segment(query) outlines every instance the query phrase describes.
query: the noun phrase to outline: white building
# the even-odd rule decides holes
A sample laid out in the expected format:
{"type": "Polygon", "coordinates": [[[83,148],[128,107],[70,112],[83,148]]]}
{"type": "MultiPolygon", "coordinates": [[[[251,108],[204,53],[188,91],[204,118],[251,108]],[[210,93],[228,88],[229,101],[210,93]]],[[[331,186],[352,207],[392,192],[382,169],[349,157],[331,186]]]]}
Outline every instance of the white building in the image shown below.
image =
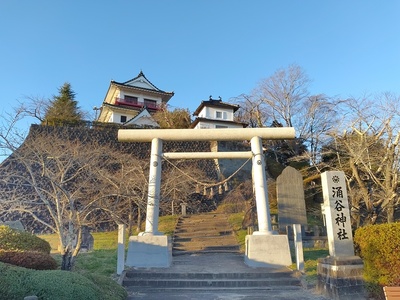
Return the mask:
{"type": "Polygon", "coordinates": [[[116,123],[126,125],[141,125],[158,127],[157,122],[153,119],[151,115],[158,110],[169,101],[174,94],[174,92],[166,92],[159,89],[149,81],[141,71],[135,78],[122,83],[114,81],[110,81],[110,85],[102,105],[100,109],[100,113],[97,119],[98,122],[116,123]]]}
{"type": "Polygon", "coordinates": [[[242,128],[247,127],[248,124],[234,121],[234,113],[239,109],[239,105],[235,105],[223,102],[220,97],[218,100],[213,99],[210,95],[210,99],[207,101],[202,101],[200,105],[193,114],[196,118],[192,124],[191,123],[191,128],[198,129],[230,128],[242,128]]]}

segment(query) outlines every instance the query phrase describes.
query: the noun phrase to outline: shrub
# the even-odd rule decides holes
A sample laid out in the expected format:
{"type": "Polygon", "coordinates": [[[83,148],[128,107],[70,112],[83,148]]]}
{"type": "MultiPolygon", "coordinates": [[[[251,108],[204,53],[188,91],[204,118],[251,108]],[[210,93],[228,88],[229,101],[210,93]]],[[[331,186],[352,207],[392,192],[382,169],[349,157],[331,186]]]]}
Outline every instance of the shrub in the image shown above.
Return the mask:
{"type": "Polygon", "coordinates": [[[89,278],[75,272],[56,270],[39,271],[17,267],[2,263],[0,263],[0,299],[14,300],[23,298],[30,295],[34,295],[43,300],[61,299],[66,300],[84,299],[89,300],[100,300],[104,299],[111,300],[119,300],[126,299],[127,295],[125,290],[113,280],[105,277],[92,275],[89,278]]]}
{"type": "Polygon", "coordinates": [[[359,251],[359,255],[364,259],[364,276],[368,284],[378,284],[381,286],[400,286],[400,223],[392,223],[388,224],[372,225],[359,228],[355,231],[354,241],[359,251]]]}
{"type": "Polygon", "coordinates": [[[5,250],[12,250],[31,251],[35,251],[44,253],[49,254],[51,250],[50,244],[46,241],[37,237],[34,235],[27,232],[18,231],[7,226],[0,226],[0,249],[5,250]]]}
{"type": "Polygon", "coordinates": [[[57,269],[57,263],[53,257],[48,254],[40,252],[28,251],[12,251],[0,250],[0,261],[6,263],[14,265],[31,269],[42,270],[53,270],[57,269]]]}

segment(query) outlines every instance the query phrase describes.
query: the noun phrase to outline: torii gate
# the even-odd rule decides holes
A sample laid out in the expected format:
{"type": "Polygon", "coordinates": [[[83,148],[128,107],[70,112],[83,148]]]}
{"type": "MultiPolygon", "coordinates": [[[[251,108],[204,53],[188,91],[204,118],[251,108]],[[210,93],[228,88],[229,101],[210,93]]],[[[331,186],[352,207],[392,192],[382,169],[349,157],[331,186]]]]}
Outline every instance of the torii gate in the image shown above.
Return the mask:
{"type": "Polygon", "coordinates": [[[205,129],[119,129],[117,139],[121,142],[151,142],[151,154],[145,231],[136,236],[130,236],[126,262],[126,266],[143,267],[169,267],[172,261],[172,246],[170,238],[158,232],[159,207],[161,179],[161,162],[163,157],[170,159],[215,159],[226,158],[235,159],[252,158],[252,165],[253,183],[255,194],[259,229],[250,236],[246,236],[246,250],[245,261],[248,265],[256,267],[278,267],[290,265],[291,261],[288,239],[286,235],[274,235],[271,226],[264,158],[262,144],[262,139],[295,139],[295,129],[290,127],[281,127],[279,128],[243,128],[205,129]],[[163,141],[244,141],[251,140],[251,151],[233,152],[198,152],[162,153],[163,141]]]}

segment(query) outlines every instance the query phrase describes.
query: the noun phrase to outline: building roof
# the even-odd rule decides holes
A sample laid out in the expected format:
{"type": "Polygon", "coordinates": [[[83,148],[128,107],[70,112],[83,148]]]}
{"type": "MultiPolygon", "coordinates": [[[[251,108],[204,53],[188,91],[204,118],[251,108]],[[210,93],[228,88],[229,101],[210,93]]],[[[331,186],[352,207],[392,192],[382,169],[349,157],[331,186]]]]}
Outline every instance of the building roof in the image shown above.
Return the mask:
{"type": "Polygon", "coordinates": [[[143,108],[139,113],[139,114],[127,121],[122,125],[132,125],[130,124],[139,125],[145,125],[159,128],[159,125],[154,119],[146,108],[143,108]]]}
{"type": "Polygon", "coordinates": [[[231,103],[222,102],[222,100],[220,96],[219,99],[212,99],[211,95],[208,101],[202,101],[198,108],[197,108],[193,114],[195,116],[197,116],[205,106],[211,107],[215,107],[228,108],[233,109],[233,112],[236,112],[240,107],[239,105],[229,104],[231,103]]]}
{"type": "MultiPolygon", "coordinates": [[[[123,88],[145,91],[151,92],[163,95],[168,97],[168,99],[172,97],[174,94],[174,92],[167,92],[162,90],[158,88],[152,83],[148,80],[142,71],[140,71],[140,73],[135,77],[127,81],[123,82],[117,82],[112,80],[110,84],[110,85],[114,85],[123,88]]],[[[166,97],[162,97],[163,99],[166,97]]]]}
{"type": "Polygon", "coordinates": [[[240,122],[224,120],[216,119],[212,119],[206,118],[198,117],[191,123],[190,128],[194,128],[199,122],[216,123],[221,124],[221,123],[238,125],[243,126],[243,128],[247,127],[248,125],[249,124],[240,122]]]}

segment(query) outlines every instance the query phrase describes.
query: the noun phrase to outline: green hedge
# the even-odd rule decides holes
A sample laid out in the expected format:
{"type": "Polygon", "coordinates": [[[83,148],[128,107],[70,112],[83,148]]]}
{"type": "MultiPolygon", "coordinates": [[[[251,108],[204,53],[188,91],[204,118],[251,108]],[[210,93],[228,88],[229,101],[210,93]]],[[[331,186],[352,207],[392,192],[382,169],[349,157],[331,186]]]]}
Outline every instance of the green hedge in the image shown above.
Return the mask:
{"type": "Polygon", "coordinates": [[[400,286],[400,223],[391,223],[389,224],[372,225],[358,228],[355,233],[354,240],[358,253],[364,260],[364,276],[368,284],[377,284],[381,286],[400,286]]]}
{"type": "Polygon", "coordinates": [[[44,253],[40,252],[28,251],[6,251],[0,249],[0,261],[6,263],[22,267],[39,270],[53,270],[57,269],[57,263],[55,259],[49,254],[44,253]]]}
{"type": "Polygon", "coordinates": [[[41,300],[51,300],[55,299],[72,300],[80,299],[91,300],[119,300],[126,299],[127,294],[124,288],[110,278],[92,275],[84,276],[75,272],[58,270],[46,271],[40,271],[22,268],[2,263],[0,263],[0,298],[3,299],[13,300],[22,299],[27,296],[36,296],[41,300]]]}
{"type": "Polygon", "coordinates": [[[50,244],[46,241],[37,237],[37,236],[31,234],[27,232],[18,231],[7,226],[1,225],[0,228],[0,249],[10,251],[16,250],[25,251],[35,251],[50,254],[51,249],[50,244]]]}

